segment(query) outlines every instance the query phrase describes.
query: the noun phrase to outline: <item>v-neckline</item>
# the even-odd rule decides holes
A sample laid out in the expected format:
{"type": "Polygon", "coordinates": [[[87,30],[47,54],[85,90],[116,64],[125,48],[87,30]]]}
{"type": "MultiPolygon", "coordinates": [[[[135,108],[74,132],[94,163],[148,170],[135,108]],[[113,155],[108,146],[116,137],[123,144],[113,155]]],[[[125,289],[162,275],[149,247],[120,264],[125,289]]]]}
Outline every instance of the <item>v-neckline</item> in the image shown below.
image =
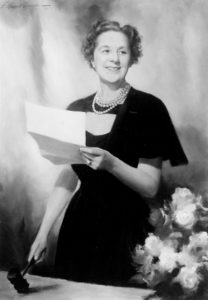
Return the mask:
{"type": "MultiPolygon", "coordinates": [[[[131,87],[125,101],[119,108],[118,113],[117,113],[111,129],[109,132],[105,142],[105,149],[111,151],[112,148],[114,144],[114,140],[116,137],[117,133],[117,129],[118,129],[128,108],[131,102],[132,97],[131,97],[134,93],[135,91],[133,87],[131,87]]],[[[92,94],[91,97],[90,101],[90,105],[91,105],[95,94],[92,94]]]]}
{"type": "Polygon", "coordinates": [[[106,141],[106,149],[109,150],[110,150],[113,144],[113,140],[116,134],[118,127],[119,129],[120,123],[121,123],[126,112],[130,104],[132,98],[131,97],[134,92],[134,88],[131,87],[128,94],[126,99],[125,101],[120,107],[113,124],[106,141]]]}

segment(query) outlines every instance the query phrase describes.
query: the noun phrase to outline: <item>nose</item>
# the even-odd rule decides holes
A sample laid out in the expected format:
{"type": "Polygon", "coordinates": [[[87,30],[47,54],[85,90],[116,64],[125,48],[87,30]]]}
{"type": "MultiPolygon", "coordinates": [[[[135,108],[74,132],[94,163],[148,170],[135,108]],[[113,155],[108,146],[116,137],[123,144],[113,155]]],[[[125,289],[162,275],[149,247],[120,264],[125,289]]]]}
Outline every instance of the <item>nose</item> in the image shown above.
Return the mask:
{"type": "Polygon", "coordinates": [[[110,56],[110,60],[117,63],[119,62],[119,55],[117,51],[112,51],[110,56]]]}

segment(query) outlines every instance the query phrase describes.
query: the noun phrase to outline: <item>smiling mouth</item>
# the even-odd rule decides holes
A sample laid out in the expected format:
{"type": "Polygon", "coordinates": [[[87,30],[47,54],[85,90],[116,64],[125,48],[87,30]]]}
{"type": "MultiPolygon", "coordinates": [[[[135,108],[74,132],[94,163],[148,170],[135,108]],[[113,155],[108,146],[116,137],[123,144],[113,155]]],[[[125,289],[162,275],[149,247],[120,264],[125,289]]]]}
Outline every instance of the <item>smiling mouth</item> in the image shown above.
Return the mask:
{"type": "Polygon", "coordinates": [[[116,72],[120,70],[120,67],[106,67],[106,69],[112,72],[116,72]]]}

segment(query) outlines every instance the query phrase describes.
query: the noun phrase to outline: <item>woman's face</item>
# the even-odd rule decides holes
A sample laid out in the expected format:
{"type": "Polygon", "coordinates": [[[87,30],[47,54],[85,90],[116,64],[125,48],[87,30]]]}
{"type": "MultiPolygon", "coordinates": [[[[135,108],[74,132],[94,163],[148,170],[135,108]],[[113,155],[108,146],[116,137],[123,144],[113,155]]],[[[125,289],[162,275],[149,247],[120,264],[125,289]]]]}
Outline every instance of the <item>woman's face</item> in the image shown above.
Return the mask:
{"type": "Polygon", "coordinates": [[[93,66],[98,75],[101,82],[109,84],[113,84],[119,87],[124,80],[128,70],[130,66],[131,55],[130,51],[129,42],[127,36],[121,32],[112,31],[108,31],[101,34],[97,37],[96,46],[94,51],[94,55],[92,63],[93,66]]]}

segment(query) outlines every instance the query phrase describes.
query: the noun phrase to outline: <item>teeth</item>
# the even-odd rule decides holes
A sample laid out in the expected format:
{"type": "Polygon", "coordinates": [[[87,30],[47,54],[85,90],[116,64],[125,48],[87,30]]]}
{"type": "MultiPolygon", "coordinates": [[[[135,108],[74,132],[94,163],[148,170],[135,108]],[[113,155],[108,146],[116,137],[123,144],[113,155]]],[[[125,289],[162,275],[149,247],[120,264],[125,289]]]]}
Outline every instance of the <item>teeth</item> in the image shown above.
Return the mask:
{"type": "Polygon", "coordinates": [[[116,70],[119,70],[119,67],[107,67],[108,70],[114,70],[112,71],[116,70]]]}

